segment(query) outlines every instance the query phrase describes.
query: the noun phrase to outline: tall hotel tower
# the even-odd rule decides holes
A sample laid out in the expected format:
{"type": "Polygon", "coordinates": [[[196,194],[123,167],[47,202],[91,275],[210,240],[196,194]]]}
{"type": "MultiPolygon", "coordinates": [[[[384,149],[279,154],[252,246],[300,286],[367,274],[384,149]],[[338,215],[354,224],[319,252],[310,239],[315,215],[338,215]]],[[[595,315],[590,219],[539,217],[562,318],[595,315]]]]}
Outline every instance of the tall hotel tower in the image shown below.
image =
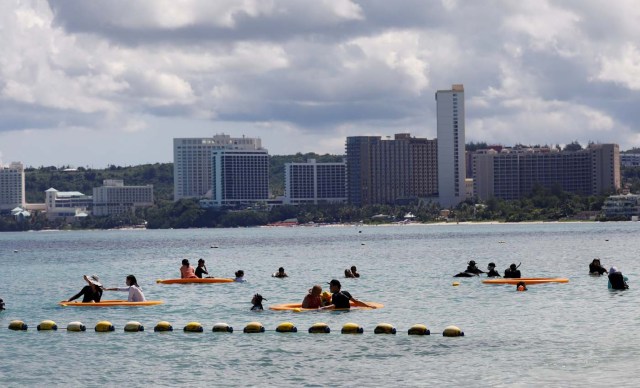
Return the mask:
{"type": "Polygon", "coordinates": [[[466,176],[465,161],[465,110],[464,89],[462,84],[454,84],[450,90],[440,90],[436,92],[437,118],[437,142],[438,164],[438,188],[440,205],[444,207],[455,206],[465,198],[465,180],[466,176]]]}
{"type": "MultiPolygon", "coordinates": [[[[217,160],[216,170],[220,167],[220,155],[231,156],[239,156],[245,153],[250,156],[268,153],[261,147],[261,138],[234,138],[224,134],[219,134],[209,138],[173,138],[174,166],[174,200],[177,201],[183,198],[202,198],[207,197],[212,198],[215,194],[213,188],[214,170],[213,165],[217,160]],[[214,153],[216,157],[214,162],[214,153]]],[[[235,167],[228,171],[236,174],[235,167]]],[[[252,164],[246,164],[247,168],[253,168],[252,164]]]]}

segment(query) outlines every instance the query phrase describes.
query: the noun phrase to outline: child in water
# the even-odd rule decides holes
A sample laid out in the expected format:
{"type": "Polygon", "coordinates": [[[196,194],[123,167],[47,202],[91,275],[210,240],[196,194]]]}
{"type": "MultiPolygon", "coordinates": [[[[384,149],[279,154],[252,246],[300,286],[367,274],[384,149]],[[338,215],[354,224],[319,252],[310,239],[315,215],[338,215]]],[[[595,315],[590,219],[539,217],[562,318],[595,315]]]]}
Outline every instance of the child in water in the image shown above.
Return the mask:
{"type": "Polygon", "coordinates": [[[264,300],[268,300],[264,298],[259,294],[255,294],[252,299],[251,302],[253,306],[252,305],[251,311],[263,311],[262,301],[264,300]]]}
{"type": "Polygon", "coordinates": [[[525,282],[522,281],[517,283],[517,288],[516,286],[517,291],[521,292],[522,291],[527,291],[527,288],[525,282]]]}

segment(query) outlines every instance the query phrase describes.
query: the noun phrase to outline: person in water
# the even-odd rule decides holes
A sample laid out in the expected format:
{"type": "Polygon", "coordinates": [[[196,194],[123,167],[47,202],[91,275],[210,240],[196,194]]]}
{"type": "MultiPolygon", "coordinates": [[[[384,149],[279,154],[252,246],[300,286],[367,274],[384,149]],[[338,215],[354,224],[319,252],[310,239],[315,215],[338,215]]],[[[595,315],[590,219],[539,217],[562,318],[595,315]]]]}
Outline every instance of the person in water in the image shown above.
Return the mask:
{"type": "Polygon", "coordinates": [[[354,276],[350,269],[345,269],[344,274],[345,274],[345,278],[354,278],[354,276]]]}
{"type": "Polygon", "coordinates": [[[239,270],[235,272],[235,277],[234,282],[246,282],[246,280],[244,278],[244,272],[243,270],[239,270]]]}
{"type": "Polygon", "coordinates": [[[301,308],[306,308],[313,309],[322,307],[324,305],[322,297],[322,287],[319,285],[314,285],[309,291],[307,295],[304,297],[301,308]]]}
{"type": "Polygon", "coordinates": [[[518,282],[516,288],[517,291],[527,291],[527,288],[525,282],[521,281],[522,282],[518,282]]]}
{"type": "Polygon", "coordinates": [[[481,270],[477,267],[477,266],[475,261],[472,260],[468,262],[467,270],[466,268],[465,272],[470,273],[477,275],[478,275],[485,272],[481,270]]]}
{"type": "Polygon", "coordinates": [[[504,277],[505,278],[521,278],[521,273],[518,269],[519,265],[517,267],[515,263],[512,263],[509,268],[505,270],[504,277]]]}
{"type": "Polygon", "coordinates": [[[2,298],[0,298],[0,311],[5,310],[5,304],[2,298]]]}
{"type": "Polygon", "coordinates": [[[601,275],[608,272],[601,264],[600,259],[596,258],[594,258],[592,262],[589,265],[589,273],[592,275],[601,275]]]}
{"type": "Polygon", "coordinates": [[[124,291],[128,292],[128,297],[127,302],[142,302],[147,301],[141,289],[137,283],[136,277],[133,275],[128,275],[126,278],[126,283],[127,287],[115,288],[106,288],[103,290],[110,291],[124,291]]]}
{"type": "Polygon", "coordinates": [[[197,268],[196,266],[195,273],[196,277],[201,278],[203,278],[203,275],[206,274],[208,275],[209,274],[207,268],[205,264],[205,260],[201,258],[198,261],[197,268]]]}
{"type": "Polygon", "coordinates": [[[283,267],[280,267],[276,273],[272,274],[272,277],[280,278],[284,278],[288,277],[288,276],[285,271],[283,267]]]}
{"type": "Polygon", "coordinates": [[[261,297],[263,296],[259,294],[255,294],[251,300],[252,306],[253,307],[249,310],[252,311],[263,311],[264,309],[262,305],[262,300],[266,301],[268,299],[261,297]]]}
{"type": "Polygon", "coordinates": [[[181,278],[196,278],[199,276],[196,276],[194,268],[192,266],[191,267],[188,259],[183,259],[182,261],[182,265],[180,268],[181,278]]]}
{"type": "Polygon", "coordinates": [[[616,290],[625,290],[629,288],[628,284],[626,282],[627,279],[623,275],[615,266],[612,266],[609,271],[608,277],[609,281],[609,288],[616,290]]]}
{"type": "Polygon", "coordinates": [[[357,269],[355,265],[352,265],[350,269],[352,274],[354,278],[359,278],[360,276],[360,275],[357,271],[357,269]]]}
{"type": "Polygon", "coordinates": [[[341,291],[341,283],[336,279],[334,279],[329,282],[330,288],[332,295],[331,304],[320,308],[321,309],[333,308],[340,309],[350,309],[350,301],[352,301],[356,304],[363,307],[376,308],[354,298],[349,292],[345,291],[341,291]]]}
{"type": "Polygon", "coordinates": [[[501,276],[497,270],[496,272],[496,267],[495,263],[491,262],[490,264],[489,262],[487,269],[488,269],[487,276],[488,277],[501,277],[501,276]]]}
{"type": "Polygon", "coordinates": [[[99,277],[96,275],[84,275],[83,277],[88,285],[84,286],[81,291],[77,294],[68,299],[67,302],[77,299],[82,296],[82,303],[96,302],[100,302],[103,292],[103,287],[99,280],[99,277]]]}

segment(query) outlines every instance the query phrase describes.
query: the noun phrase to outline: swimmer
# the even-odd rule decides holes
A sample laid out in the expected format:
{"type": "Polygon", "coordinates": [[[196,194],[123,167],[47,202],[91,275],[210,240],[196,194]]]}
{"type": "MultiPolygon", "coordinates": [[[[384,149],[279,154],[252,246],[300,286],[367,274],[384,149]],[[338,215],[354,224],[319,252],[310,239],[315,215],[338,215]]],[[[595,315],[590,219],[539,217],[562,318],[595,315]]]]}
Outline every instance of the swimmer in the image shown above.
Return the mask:
{"type": "Polygon", "coordinates": [[[345,269],[344,274],[345,274],[345,278],[354,278],[354,276],[350,269],[345,269]]]}
{"type": "Polygon", "coordinates": [[[495,270],[496,266],[495,263],[491,262],[490,264],[489,262],[487,269],[488,269],[487,276],[488,277],[501,277],[501,276],[498,271],[495,270]]]}
{"type": "Polygon", "coordinates": [[[332,294],[332,303],[329,305],[320,308],[321,310],[330,308],[343,309],[350,309],[350,301],[353,301],[356,305],[365,307],[376,308],[354,298],[349,292],[345,291],[341,291],[341,284],[338,280],[334,279],[329,282],[329,283],[332,294]]]}
{"type": "Polygon", "coordinates": [[[594,258],[592,262],[589,265],[589,273],[592,275],[601,275],[608,272],[602,265],[599,258],[594,258]]]}
{"type": "Polygon", "coordinates": [[[252,299],[251,302],[253,306],[250,310],[251,311],[263,311],[264,309],[262,305],[262,300],[266,301],[267,299],[262,297],[260,294],[255,294],[252,299]]]}
{"type": "Polygon", "coordinates": [[[0,311],[5,310],[5,304],[2,298],[0,298],[0,311]]]}
{"type": "Polygon", "coordinates": [[[99,277],[96,275],[84,275],[83,277],[88,285],[84,286],[79,293],[73,296],[66,301],[69,302],[79,298],[81,295],[83,298],[82,303],[96,302],[100,302],[103,292],[103,287],[99,280],[99,277]]]}
{"type": "Polygon", "coordinates": [[[522,282],[518,282],[516,288],[517,291],[527,291],[527,288],[525,282],[521,281],[522,282]]]}
{"type": "Polygon", "coordinates": [[[521,264],[521,263],[516,266],[516,264],[512,263],[508,269],[506,269],[504,274],[504,278],[521,278],[521,274],[519,270],[518,269],[521,264]]]}
{"type": "Polygon", "coordinates": [[[141,289],[137,283],[137,278],[133,275],[128,275],[125,280],[127,287],[115,288],[106,288],[103,290],[110,291],[124,291],[129,292],[127,302],[142,302],[147,301],[141,289]]]}
{"type": "Polygon", "coordinates": [[[475,261],[472,260],[468,262],[467,270],[466,268],[465,272],[477,275],[478,275],[485,272],[481,270],[477,267],[477,266],[475,261]]]}
{"type": "Polygon", "coordinates": [[[239,270],[235,272],[235,277],[234,282],[246,282],[246,280],[244,278],[244,272],[243,270],[239,270]]]}
{"type": "Polygon", "coordinates": [[[288,277],[288,276],[285,271],[283,267],[280,267],[276,273],[272,274],[272,277],[280,278],[284,278],[288,277]]]}
{"type": "Polygon", "coordinates": [[[608,280],[609,278],[609,288],[616,290],[625,290],[629,288],[628,284],[626,282],[627,278],[619,271],[618,271],[616,266],[612,266],[609,271],[608,280]]]}
{"type": "Polygon", "coordinates": [[[308,293],[303,300],[301,308],[308,308],[313,309],[322,307],[324,304],[321,296],[322,292],[322,287],[319,285],[315,285],[310,289],[309,289],[308,293]]]}
{"type": "Polygon", "coordinates": [[[205,264],[205,260],[201,258],[198,260],[198,264],[195,270],[195,276],[199,278],[203,278],[203,274],[207,274],[208,276],[208,271],[206,266],[205,264]]]}
{"type": "Polygon", "coordinates": [[[352,265],[350,269],[351,273],[355,279],[360,277],[360,275],[357,271],[357,269],[355,265],[352,265]]]}
{"type": "Polygon", "coordinates": [[[182,261],[182,265],[180,268],[181,278],[197,278],[194,269],[190,264],[188,259],[183,259],[182,261]]]}

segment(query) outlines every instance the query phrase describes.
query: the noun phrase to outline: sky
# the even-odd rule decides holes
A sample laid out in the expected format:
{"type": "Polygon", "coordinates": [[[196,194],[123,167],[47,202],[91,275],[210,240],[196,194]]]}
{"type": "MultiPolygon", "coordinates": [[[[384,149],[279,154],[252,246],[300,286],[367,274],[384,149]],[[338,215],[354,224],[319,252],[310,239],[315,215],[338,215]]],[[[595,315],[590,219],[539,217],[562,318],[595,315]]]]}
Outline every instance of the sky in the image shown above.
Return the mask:
{"type": "Polygon", "coordinates": [[[209,137],[219,133],[261,138],[263,146],[275,155],[312,152],[343,155],[346,136],[368,135],[385,136],[408,132],[417,137],[436,138],[435,91],[464,83],[466,107],[466,141],[508,145],[616,142],[624,150],[640,146],[640,22],[640,9],[635,0],[518,0],[431,0],[312,0],[91,0],[13,0],[0,2],[0,162],[22,161],[27,166],[71,165],[98,168],[172,161],[173,137],[209,137]]]}

